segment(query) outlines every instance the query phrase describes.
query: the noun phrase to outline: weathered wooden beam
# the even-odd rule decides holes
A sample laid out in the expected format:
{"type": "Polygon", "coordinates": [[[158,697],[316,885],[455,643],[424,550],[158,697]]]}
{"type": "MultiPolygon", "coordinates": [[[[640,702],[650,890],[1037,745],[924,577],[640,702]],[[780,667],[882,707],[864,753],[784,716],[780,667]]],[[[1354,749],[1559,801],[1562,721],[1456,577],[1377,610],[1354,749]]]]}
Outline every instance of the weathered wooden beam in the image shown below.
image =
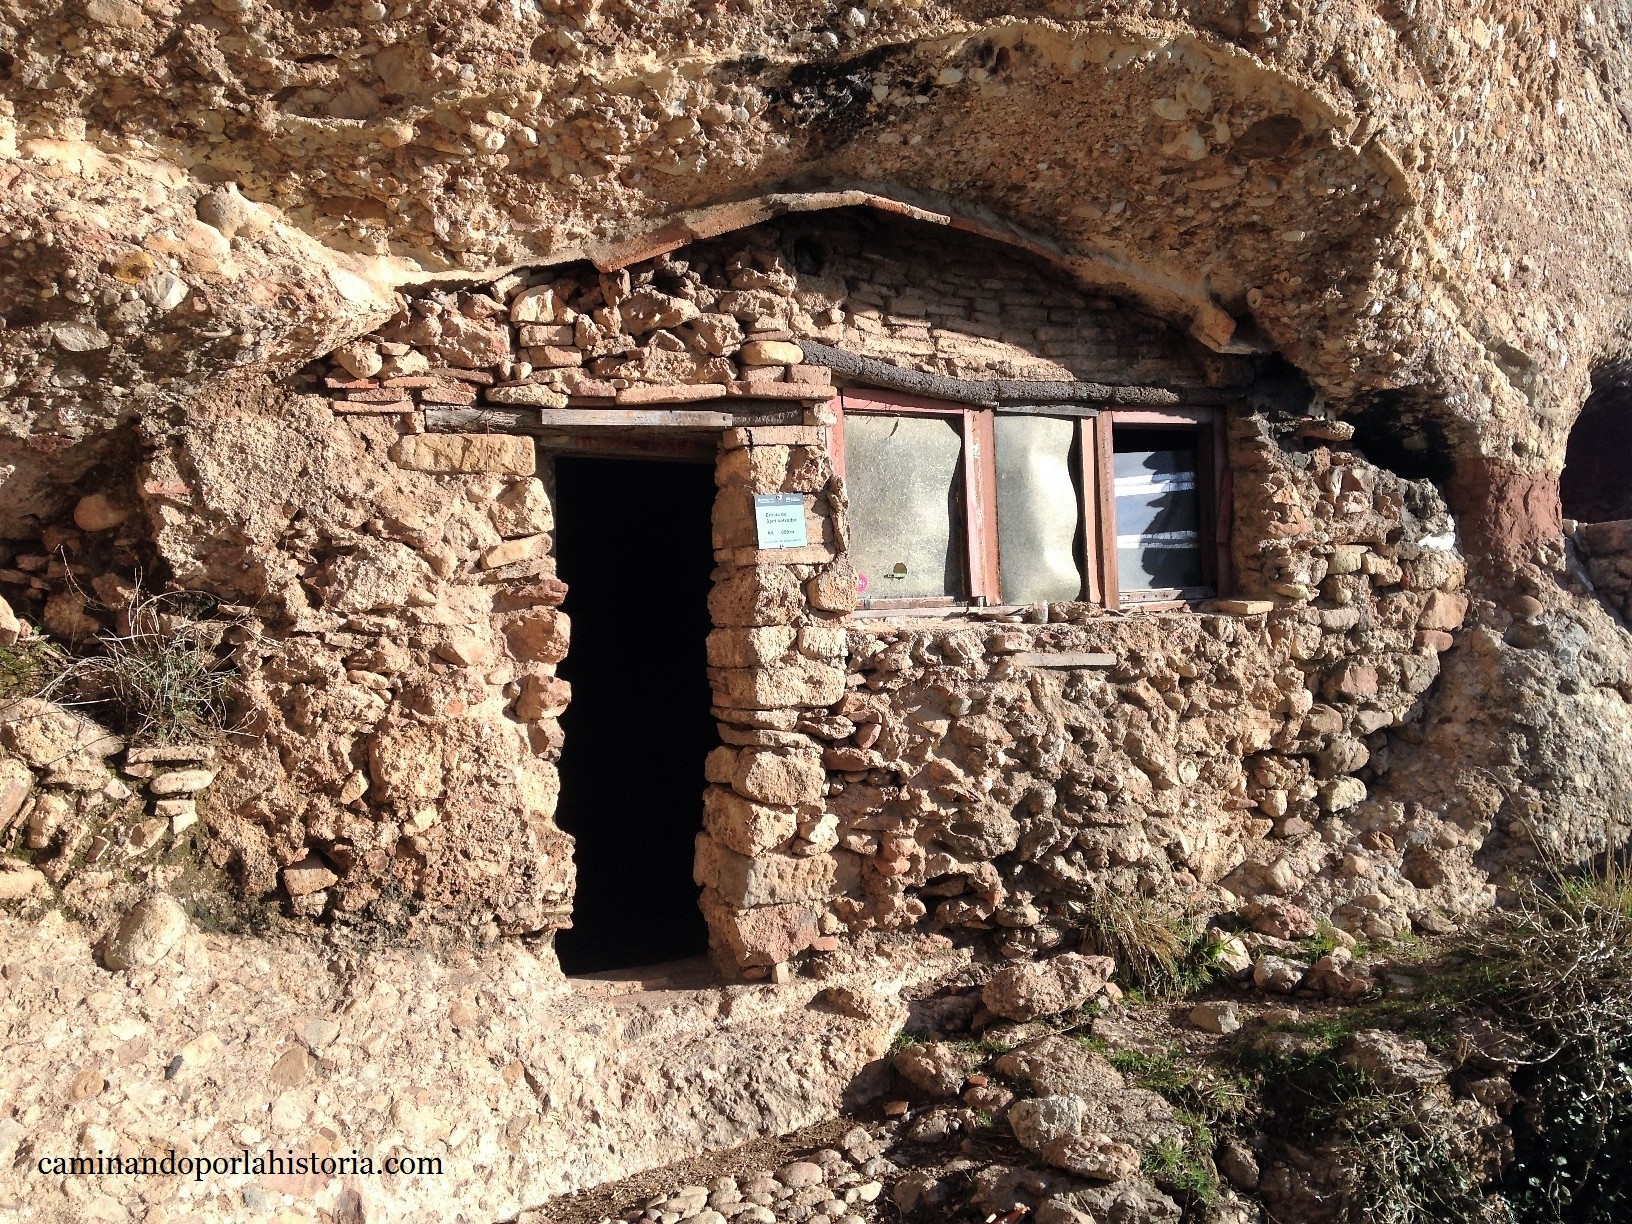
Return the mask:
{"type": "Polygon", "coordinates": [[[723,430],[737,423],[735,415],[727,412],[693,410],[618,408],[576,409],[426,409],[427,429],[468,432],[481,428],[489,431],[537,433],[547,429],[556,431],[585,429],[602,430],[641,428],[723,430]]]}
{"type": "MultiPolygon", "coordinates": [[[[1044,405],[1176,405],[1215,406],[1229,401],[1230,395],[1214,388],[1176,389],[1164,387],[1114,385],[1083,381],[999,380],[970,380],[906,369],[879,359],[859,356],[807,338],[798,342],[808,362],[827,367],[835,373],[873,386],[957,402],[1008,410],[1022,411],[1044,405]]],[[[1092,415],[1088,413],[1061,413],[1065,415],[1092,415]]]]}
{"type": "Polygon", "coordinates": [[[808,362],[826,367],[835,373],[874,386],[949,401],[995,407],[997,401],[990,384],[905,369],[880,360],[859,356],[809,339],[800,339],[798,343],[808,362]]]}
{"type": "Polygon", "coordinates": [[[739,426],[800,425],[803,413],[796,409],[717,411],[690,409],[639,409],[608,406],[556,409],[489,407],[425,407],[425,428],[432,432],[483,432],[539,434],[580,431],[596,433],[635,430],[711,432],[739,426]]]}
{"type": "Polygon", "coordinates": [[[476,408],[436,408],[426,407],[424,411],[426,430],[433,432],[487,433],[537,433],[541,427],[542,409],[521,407],[513,408],[492,407],[476,408]]]}

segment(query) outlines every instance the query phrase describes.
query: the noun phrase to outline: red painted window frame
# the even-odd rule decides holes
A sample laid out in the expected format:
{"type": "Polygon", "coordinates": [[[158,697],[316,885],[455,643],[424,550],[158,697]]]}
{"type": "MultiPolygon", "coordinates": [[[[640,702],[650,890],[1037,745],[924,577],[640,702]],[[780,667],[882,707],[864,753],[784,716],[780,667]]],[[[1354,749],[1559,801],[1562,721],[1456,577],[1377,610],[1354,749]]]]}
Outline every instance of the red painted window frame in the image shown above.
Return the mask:
{"type": "MultiPolygon", "coordinates": [[[[1114,480],[1114,428],[1119,425],[1191,428],[1202,431],[1211,460],[1202,462],[1202,535],[1212,534],[1215,548],[1204,550],[1204,565],[1214,591],[1221,594],[1228,586],[1230,477],[1226,461],[1224,415],[1219,409],[1104,409],[1095,417],[1078,417],[1080,511],[1084,525],[1084,600],[1108,608],[1182,606],[1184,601],[1121,603],[1117,580],[1114,480]]],[[[880,390],[847,388],[829,402],[837,420],[827,431],[829,453],[837,476],[846,475],[844,422],[848,413],[939,416],[955,420],[964,442],[961,473],[965,528],[966,598],[867,600],[866,612],[919,609],[953,609],[964,606],[1001,606],[1001,565],[997,533],[994,410],[880,390]]]]}

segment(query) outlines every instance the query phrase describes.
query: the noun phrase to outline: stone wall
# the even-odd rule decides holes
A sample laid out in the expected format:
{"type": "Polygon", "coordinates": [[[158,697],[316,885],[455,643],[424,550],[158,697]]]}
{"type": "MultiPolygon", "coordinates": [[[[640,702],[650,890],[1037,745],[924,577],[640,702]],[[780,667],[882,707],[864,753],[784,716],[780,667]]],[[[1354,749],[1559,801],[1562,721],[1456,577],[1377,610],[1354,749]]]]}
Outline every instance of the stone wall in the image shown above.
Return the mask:
{"type": "MultiPolygon", "coordinates": [[[[545,932],[571,919],[571,843],[553,823],[567,686],[554,674],[571,638],[551,555],[552,512],[531,436],[579,410],[626,405],[702,405],[784,423],[743,425],[719,433],[709,665],[721,745],[707,758],[695,871],[717,955],[749,976],[869,930],[943,929],[1014,958],[1070,943],[1094,899],[1109,889],[1204,906],[1307,904],[1368,935],[1401,930],[1426,908],[1461,913],[1485,899],[1465,845],[1433,818],[1385,797],[1393,731],[1415,720],[1468,603],[1449,518],[1437,490],[1369,463],[1303,393],[1255,385],[1252,360],[1219,355],[1115,302],[1085,295],[1025,254],[965,235],[851,211],[786,219],[604,273],[583,266],[515,272],[487,285],[408,298],[393,320],[278,390],[250,380],[225,383],[176,422],[146,424],[146,458],[133,486],[111,500],[144,511],[151,551],[182,587],[222,600],[234,619],[221,638],[243,675],[249,739],[229,753],[205,803],[204,853],[250,896],[277,895],[292,913],[401,921],[416,913],[489,932],[545,932]],[[1164,394],[1224,396],[1229,427],[1237,591],[1203,608],[1115,614],[1078,602],[959,618],[856,617],[846,493],[827,455],[829,371],[805,361],[800,339],[950,378],[1105,382],[1164,394]],[[751,497],[764,491],[803,494],[811,543],[799,550],[758,550],[751,497]],[[1112,656],[1109,668],[1071,662],[1083,652],[1112,656]]],[[[44,616],[65,593],[31,576],[19,607],[44,616]]],[[[67,876],[81,846],[43,847],[67,876]]]]}

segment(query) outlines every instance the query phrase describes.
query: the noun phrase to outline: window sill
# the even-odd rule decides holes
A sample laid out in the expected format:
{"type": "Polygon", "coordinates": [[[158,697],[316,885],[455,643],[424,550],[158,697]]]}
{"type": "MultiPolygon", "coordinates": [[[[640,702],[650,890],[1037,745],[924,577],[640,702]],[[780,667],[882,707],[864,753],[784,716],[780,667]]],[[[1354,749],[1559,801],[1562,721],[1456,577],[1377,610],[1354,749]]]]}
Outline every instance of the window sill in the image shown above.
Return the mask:
{"type": "Polygon", "coordinates": [[[943,620],[956,619],[987,623],[1072,624],[1091,623],[1106,619],[1135,619],[1140,613],[1205,612],[1212,614],[1231,614],[1205,606],[1217,602],[1219,597],[1210,595],[1131,603],[1116,609],[1108,609],[1095,605],[1085,604],[1091,611],[1084,621],[1049,622],[1025,619],[1037,605],[1001,605],[987,606],[931,604],[859,608],[847,614],[845,620],[852,622],[927,619],[943,620]]]}

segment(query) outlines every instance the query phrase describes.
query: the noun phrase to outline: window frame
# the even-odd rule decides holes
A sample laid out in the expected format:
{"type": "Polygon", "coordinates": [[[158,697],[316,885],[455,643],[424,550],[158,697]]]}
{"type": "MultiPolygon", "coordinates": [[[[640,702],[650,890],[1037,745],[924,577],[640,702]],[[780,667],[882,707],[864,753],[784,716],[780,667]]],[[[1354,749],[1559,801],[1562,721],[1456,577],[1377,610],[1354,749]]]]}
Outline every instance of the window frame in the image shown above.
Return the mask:
{"type": "Polygon", "coordinates": [[[1095,418],[1100,500],[1098,553],[1101,570],[1101,605],[1113,609],[1187,606],[1205,599],[1221,597],[1227,591],[1229,574],[1230,484],[1222,409],[1173,407],[1152,409],[1106,409],[1095,418]],[[1190,596],[1173,589],[1141,589],[1138,594],[1150,597],[1124,601],[1120,587],[1115,503],[1114,436],[1117,427],[1165,429],[1198,434],[1198,528],[1205,593],[1190,596]]]}
{"type": "MultiPolygon", "coordinates": [[[[1073,420],[1076,426],[1079,508],[1083,542],[1078,561],[1085,580],[1079,600],[1111,610],[1153,610],[1182,607],[1223,595],[1229,584],[1230,480],[1223,409],[1207,408],[1094,408],[1077,405],[1039,405],[1006,410],[1014,414],[1073,420]],[[1153,590],[1148,597],[1124,602],[1118,581],[1114,471],[1114,430],[1119,426],[1184,430],[1200,434],[1198,476],[1203,574],[1209,590],[1205,595],[1153,590]]],[[[836,475],[845,477],[845,420],[849,414],[937,416],[955,421],[963,442],[959,475],[964,527],[965,597],[862,598],[856,616],[895,611],[919,611],[927,615],[955,614],[970,609],[1016,609],[1028,606],[1002,604],[996,492],[995,418],[1006,409],[933,400],[906,394],[866,388],[841,390],[830,403],[836,419],[827,429],[829,453],[836,475]]]]}

